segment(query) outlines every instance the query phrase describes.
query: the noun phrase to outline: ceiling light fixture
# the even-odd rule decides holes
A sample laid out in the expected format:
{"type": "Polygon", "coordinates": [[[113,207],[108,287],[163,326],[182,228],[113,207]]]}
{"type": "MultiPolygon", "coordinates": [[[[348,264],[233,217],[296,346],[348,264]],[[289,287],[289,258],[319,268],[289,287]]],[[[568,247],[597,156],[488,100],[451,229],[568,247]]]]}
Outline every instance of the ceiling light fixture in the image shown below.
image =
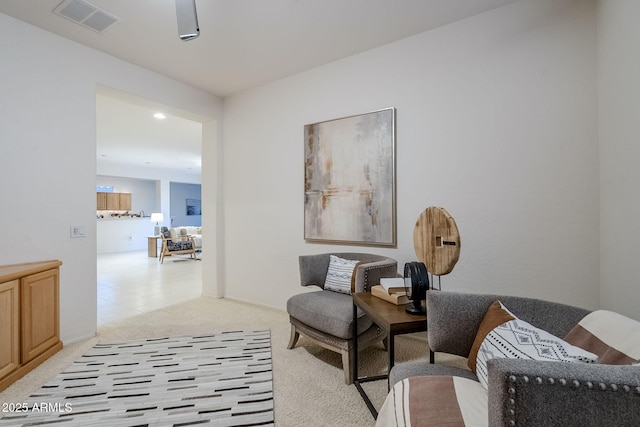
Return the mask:
{"type": "Polygon", "coordinates": [[[181,40],[186,41],[193,40],[199,36],[199,28],[195,0],[175,0],[176,6],[177,23],[178,27],[178,33],[181,40]]]}
{"type": "Polygon", "coordinates": [[[166,115],[160,112],[158,112],[154,114],[153,117],[159,120],[161,120],[166,119],[166,115]]]}

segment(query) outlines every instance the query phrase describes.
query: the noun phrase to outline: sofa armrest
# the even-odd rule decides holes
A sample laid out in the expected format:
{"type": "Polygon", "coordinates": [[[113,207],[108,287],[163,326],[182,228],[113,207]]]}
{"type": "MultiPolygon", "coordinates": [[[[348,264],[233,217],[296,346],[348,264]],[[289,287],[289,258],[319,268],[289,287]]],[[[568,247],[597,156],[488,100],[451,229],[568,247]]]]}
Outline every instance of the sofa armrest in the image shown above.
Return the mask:
{"type": "Polygon", "coordinates": [[[603,426],[607,425],[624,426],[636,425],[640,419],[640,367],[625,365],[624,366],[523,360],[501,359],[488,360],[489,426],[550,426],[560,425],[603,426]]]}
{"type": "Polygon", "coordinates": [[[352,287],[356,293],[371,291],[371,287],[380,284],[380,279],[397,277],[397,261],[391,258],[387,258],[379,261],[362,262],[355,267],[352,279],[352,287]]]}

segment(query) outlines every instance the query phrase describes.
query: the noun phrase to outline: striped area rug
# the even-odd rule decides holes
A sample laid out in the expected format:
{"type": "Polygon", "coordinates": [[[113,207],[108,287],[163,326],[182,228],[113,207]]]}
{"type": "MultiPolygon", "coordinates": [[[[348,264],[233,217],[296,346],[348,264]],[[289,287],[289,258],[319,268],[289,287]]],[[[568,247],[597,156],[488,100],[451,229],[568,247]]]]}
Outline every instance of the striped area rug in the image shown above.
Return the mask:
{"type": "Polygon", "coordinates": [[[29,426],[49,424],[59,426],[183,426],[206,424],[221,426],[261,426],[274,424],[270,330],[237,331],[185,337],[165,338],[98,344],[62,373],[0,419],[0,426],[29,426]]]}

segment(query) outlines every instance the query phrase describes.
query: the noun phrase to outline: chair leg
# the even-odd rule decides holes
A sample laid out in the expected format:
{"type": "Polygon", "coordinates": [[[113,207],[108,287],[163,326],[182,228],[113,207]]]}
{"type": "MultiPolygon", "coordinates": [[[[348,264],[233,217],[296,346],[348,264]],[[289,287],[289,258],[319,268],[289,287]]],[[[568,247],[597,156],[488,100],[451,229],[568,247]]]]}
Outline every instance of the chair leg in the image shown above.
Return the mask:
{"type": "Polygon", "coordinates": [[[345,383],[348,385],[352,384],[354,380],[353,375],[355,371],[355,351],[346,349],[348,350],[342,350],[342,359],[343,369],[345,377],[345,383]]]}
{"type": "Polygon", "coordinates": [[[293,324],[291,325],[290,340],[287,349],[291,349],[294,348],[299,338],[299,334],[296,329],[294,325],[293,324]]]}

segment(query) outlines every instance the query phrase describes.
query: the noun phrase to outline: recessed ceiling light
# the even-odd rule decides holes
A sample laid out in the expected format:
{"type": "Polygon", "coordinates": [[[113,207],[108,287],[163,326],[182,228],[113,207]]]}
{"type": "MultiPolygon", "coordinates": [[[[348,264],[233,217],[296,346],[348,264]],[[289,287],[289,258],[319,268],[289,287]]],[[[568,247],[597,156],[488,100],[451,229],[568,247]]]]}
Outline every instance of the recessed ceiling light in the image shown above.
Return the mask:
{"type": "Polygon", "coordinates": [[[162,120],[166,118],[166,115],[160,112],[158,112],[154,114],[153,117],[159,120],[162,120]]]}

